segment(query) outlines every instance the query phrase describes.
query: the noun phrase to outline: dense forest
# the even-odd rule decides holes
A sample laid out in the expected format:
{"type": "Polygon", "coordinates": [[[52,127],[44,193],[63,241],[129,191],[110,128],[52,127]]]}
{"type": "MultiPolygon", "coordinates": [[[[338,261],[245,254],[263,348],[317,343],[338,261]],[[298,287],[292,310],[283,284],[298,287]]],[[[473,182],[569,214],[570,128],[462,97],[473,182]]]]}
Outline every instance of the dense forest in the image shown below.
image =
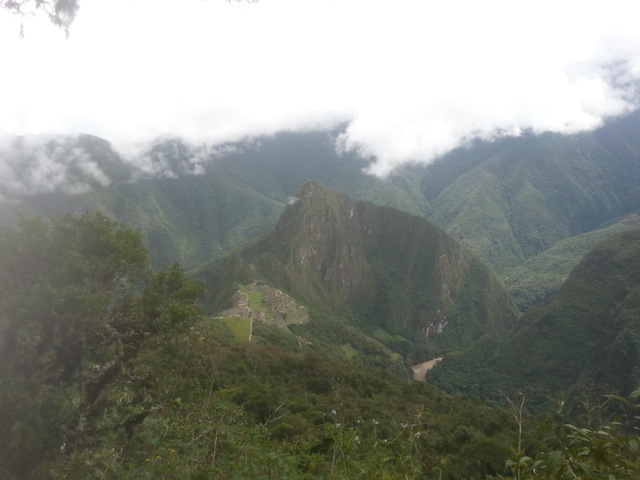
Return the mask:
{"type": "Polygon", "coordinates": [[[638,435],[635,429],[638,391],[629,399],[608,397],[618,408],[592,404],[579,426],[565,425],[560,411],[540,418],[526,414],[526,398],[504,396],[500,405],[489,406],[457,396],[444,394],[425,384],[411,381],[396,373],[353,361],[339,360],[300,345],[289,335],[266,323],[256,323],[252,342],[240,341],[236,332],[220,319],[205,316],[195,301],[205,293],[202,284],[189,279],[177,264],[156,272],[150,271],[140,235],[100,214],[83,214],[54,221],[26,220],[15,228],[4,228],[0,235],[2,250],[0,309],[2,313],[0,443],[3,478],[449,478],[484,478],[498,475],[510,478],[637,478],[638,435]]]}
{"type": "Polygon", "coordinates": [[[202,285],[188,279],[177,265],[155,273],[146,270],[146,254],[139,235],[97,213],[65,217],[51,225],[34,219],[2,232],[2,407],[0,423],[3,478],[298,478],[368,478],[372,475],[416,476],[426,472],[454,476],[473,470],[477,479],[502,467],[515,428],[501,410],[480,406],[461,398],[444,396],[433,389],[363,365],[335,361],[316,352],[297,349],[287,337],[266,325],[256,327],[254,343],[238,342],[223,322],[204,316],[194,302],[203,293],[202,285]]]}

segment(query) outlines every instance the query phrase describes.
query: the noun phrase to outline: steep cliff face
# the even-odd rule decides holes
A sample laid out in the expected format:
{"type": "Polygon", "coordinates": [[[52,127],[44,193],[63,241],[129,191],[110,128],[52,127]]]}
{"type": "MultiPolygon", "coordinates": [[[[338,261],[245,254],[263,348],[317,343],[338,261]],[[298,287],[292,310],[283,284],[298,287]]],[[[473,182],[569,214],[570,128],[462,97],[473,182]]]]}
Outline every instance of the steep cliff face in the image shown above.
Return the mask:
{"type": "Polygon", "coordinates": [[[381,287],[380,274],[391,275],[411,293],[448,303],[459,289],[468,270],[470,255],[446,234],[423,219],[391,208],[373,205],[366,202],[356,202],[327,188],[318,182],[311,181],[306,183],[285,211],[267,243],[271,253],[280,250],[279,260],[290,275],[301,280],[300,287],[310,282],[330,292],[335,302],[341,305],[362,297],[371,299],[373,290],[381,287]],[[414,291],[418,285],[423,291],[414,291]]]}
{"type": "Polygon", "coordinates": [[[372,288],[373,278],[371,266],[367,262],[360,216],[353,203],[347,197],[336,194],[317,182],[307,182],[285,210],[268,241],[267,249],[275,253],[290,277],[295,278],[301,294],[309,286],[331,302],[332,306],[343,305],[350,300],[359,297],[372,288]]]}
{"type": "MultiPolygon", "coordinates": [[[[386,335],[400,335],[412,342],[434,340],[440,350],[454,348],[486,333],[499,334],[509,327],[514,318],[513,306],[491,272],[448,235],[422,218],[390,208],[352,200],[314,181],[306,182],[286,208],[274,230],[258,241],[239,251],[234,269],[277,286],[313,308],[339,315],[369,331],[382,331],[386,335]]],[[[223,282],[231,280],[228,275],[208,276],[213,288],[224,288],[223,282]]]]}

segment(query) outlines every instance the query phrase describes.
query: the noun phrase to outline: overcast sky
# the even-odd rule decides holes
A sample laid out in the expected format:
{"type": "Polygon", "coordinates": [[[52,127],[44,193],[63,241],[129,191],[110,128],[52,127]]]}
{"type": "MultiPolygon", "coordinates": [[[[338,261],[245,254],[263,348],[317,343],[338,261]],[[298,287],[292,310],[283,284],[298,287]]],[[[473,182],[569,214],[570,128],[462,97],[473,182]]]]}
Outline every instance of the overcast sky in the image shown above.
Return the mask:
{"type": "Polygon", "coordinates": [[[597,127],[605,119],[637,108],[640,73],[640,1],[537,1],[261,0],[256,3],[237,3],[220,0],[81,0],[81,9],[67,39],[64,33],[39,17],[24,20],[24,39],[19,40],[20,20],[0,11],[0,135],[37,133],[60,134],[84,132],[102,136],[124,152],[130,146],[165,134],[180,135],[193,142],[215,143],[283,130],[326,128],[348,121],[342,145],[376,157],[372,172],[383,175],[407,160],[428,162],[471,138],[518,134],[522,130],[570,132],[597,127]]]}

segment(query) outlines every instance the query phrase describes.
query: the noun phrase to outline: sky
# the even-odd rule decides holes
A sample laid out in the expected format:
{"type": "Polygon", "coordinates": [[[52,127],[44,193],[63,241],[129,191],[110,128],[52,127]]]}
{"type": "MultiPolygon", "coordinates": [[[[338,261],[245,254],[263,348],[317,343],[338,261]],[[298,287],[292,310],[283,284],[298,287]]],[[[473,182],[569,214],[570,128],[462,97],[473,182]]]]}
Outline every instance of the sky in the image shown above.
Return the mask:
{"type": "MultiPolygon", "coordinates": [[[[10,135],[90,133],[104,138],[132,161],[143,144],[161,136],[180,136],[193,143],[211,145],[284,130],[301,131],[348,125],[336,148],[355,150],[372,159],[369,172],[383,177],[404,163],[427,163],[475,138],[492,139],[527,131],[572,133],[599,127],[605,120],[638,109],[640,72],[640,2],[630,1],[421,0],[260,0],[254,3],[219,0],[81,0],[80,11],[67,36],[40,15],[23,19],[0,11],[0,153],[10,135]],[[24,38],[20,39],[20,21],[24,26],[24,38]]],[[[0,154],[0,177],[12,171],[7,159],[0,154]]],[[[40,159],[44,169],[56,159],[40,159]]]]}

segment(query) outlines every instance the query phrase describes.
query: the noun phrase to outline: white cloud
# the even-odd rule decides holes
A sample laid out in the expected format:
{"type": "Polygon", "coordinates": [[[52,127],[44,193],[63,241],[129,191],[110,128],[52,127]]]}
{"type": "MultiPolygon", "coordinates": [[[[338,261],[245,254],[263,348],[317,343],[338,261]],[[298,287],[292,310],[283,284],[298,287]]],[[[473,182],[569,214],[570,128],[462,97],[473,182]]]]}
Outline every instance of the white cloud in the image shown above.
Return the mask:
{"type": "Polygon", "coordinates": [[[178,138],[161,138],[153,141],[148,148],[128,157],[129,161],[134,161],[137,168],[136,176],[147,176],[173,178],[186,175],[199,175],[204,173],[207,165],[216,152],[205,145],[194,146],[185,143],[178,138]]]}
{"type": "Polygon", "coordinates": [[[486,138],[516,134],[524,130],[570,132],[594,128],[607,118],[637,108],[640,71],[640,32],[635,24],[640,10],[635,1],[452,1],[448,2],[327,0],[262,0],[257,3],[231,3],[221,0],[84,0],[69,38],[37,18],[25,23],[26,40],[18,41],[16,21],[0,15],[0,44],[4,74],[0,79],[0,133],[91,133],[109,139],[120,149],[164,135],[181,136],[196,143],[217,143],[277,131],[328,127],[350,121],[342,144],[377,158],[370,171],[384,176],[401,162],[428,162],[475,136],[486,138]]]}
{"type": "Polygon", "coordinates": [[[15,138],[11,141],[0,142],[0,202],[7,201],[18,196],[61,191],[69,193],[80,193],[88,190],[94,186],[105,186],[111,183],[107,175],[90,155],[78,146],[77,137],[73,136],[59,137],[44,135],[15,138]]]}

